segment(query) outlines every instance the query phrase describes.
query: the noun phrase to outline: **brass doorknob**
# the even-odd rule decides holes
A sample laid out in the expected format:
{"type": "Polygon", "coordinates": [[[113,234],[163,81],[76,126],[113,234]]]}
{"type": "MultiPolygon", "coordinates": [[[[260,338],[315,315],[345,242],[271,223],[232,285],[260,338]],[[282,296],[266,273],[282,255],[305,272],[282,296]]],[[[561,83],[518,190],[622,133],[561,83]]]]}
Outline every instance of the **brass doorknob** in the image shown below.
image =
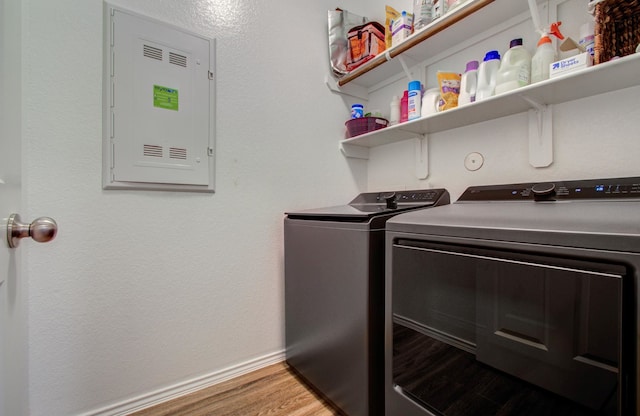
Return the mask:
{"type": "Polygon", "coordinates": [[[55,238],[57,231],[57,224],[52,218],[46,217],[41,217],[36,219],[30,223],[22,223],[19,214],[11,214],[7,222],[7,242],[10,248],[14,248],[18,246],[21,238],[29,237],[38,242],[48,242],[55,238]]]}

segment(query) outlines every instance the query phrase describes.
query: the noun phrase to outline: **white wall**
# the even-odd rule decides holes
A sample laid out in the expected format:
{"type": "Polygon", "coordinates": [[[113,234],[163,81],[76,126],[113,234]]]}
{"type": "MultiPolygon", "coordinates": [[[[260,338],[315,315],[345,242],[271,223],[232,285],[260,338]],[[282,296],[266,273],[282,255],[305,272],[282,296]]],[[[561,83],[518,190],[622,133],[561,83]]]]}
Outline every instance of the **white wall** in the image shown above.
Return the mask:
{"type": "Polygon", "coordinates": [[[102,0],[23,0],[23,124],[26,218],[46,215],[57,219],[60,234],[48,245],[26,244],[29,310],[30,415],[72,415],[107,408],[175,384],[213,375],[230,367],[282,354],[284,348],[282,219],[284,211],[344,203],[366,187],[366,163],[343,159],[336,145],[348,116],[341,97],[330,93],[323,80],[328,71],[326,24],[327,10],[336,4],[282,0],[277,2],[189,0],[118,0],[118,5],[217,39],[217,169],[215,194],[120,191],[101,190],[102,0]]]}

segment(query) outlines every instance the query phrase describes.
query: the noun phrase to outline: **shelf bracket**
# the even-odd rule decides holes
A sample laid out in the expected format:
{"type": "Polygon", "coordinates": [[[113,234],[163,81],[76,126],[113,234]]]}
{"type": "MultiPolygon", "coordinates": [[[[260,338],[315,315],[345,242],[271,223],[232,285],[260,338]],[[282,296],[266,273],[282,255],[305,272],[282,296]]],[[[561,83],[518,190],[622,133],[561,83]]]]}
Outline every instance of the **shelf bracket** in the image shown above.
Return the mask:
{"type": "Polygon", "coordinates": [[[529,143],[529,161],[532,166],[538,168],[547,167],[553,163],[553,106],[541,104],[530,98],[525,96],[520,96],[533,107],[528,111],[529,127],[528,133],[529,143]]]}
{"type": "Polygon", "coordinates": [[[424,134],[419,136],[414,139],[415,167],[415,173],[417,178],[422,180],[426,179],[429,175],[428,156],[428,135],[424,134]]]}
{"type": "Polygon", "coordinates": [[[398,59],[403,69],[405,74],[407,77],[409,81],[413,80],[413,76],[407,65],[403,56],[398,56],[394,59],[398,59]]]}
{"type": "Polygon", "coordinates": [[[369,158],[369,148],[367,147],[360,146],[349,144],[344,143],[340,143],[339,146],[342,153],[345,157],[350,158],[366,160],[370,159],[369,158]]]}
{"type": "Polygon", "coordinates": [[[328,74],[325,77],[325,83],[331,91],[339,94],[357,98],[357,99],[367,101],[369,100],[369,94],[367,89],[361,86],[355,84],[351,84],[340,87],[337,82],[335,78],[328,74]]]}

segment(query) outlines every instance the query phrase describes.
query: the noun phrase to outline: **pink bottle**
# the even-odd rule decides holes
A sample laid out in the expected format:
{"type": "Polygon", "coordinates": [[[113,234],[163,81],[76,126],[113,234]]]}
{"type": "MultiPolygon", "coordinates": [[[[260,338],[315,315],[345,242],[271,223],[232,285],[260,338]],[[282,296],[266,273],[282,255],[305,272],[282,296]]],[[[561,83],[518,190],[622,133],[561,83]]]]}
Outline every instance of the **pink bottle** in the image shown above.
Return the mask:
{"type": "Polygon", "coordinates": [[[400,123],[408,121],[408,90],[405,90],[402,97],[400,107],[400,123]]]}

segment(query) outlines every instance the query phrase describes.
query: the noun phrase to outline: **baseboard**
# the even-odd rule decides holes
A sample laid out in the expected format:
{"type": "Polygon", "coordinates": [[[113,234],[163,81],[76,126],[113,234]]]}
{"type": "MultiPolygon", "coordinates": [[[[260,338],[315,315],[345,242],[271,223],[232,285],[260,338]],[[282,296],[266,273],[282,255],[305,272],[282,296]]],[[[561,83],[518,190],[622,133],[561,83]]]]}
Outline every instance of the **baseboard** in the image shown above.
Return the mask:
{"type": "Polygon", "coordinates": [[[123,416],[197,391],[262,368],[285,360],[285,350],[277,352],[253,359],[227,368],[219,371],[170,386],[118,403],[85,413],[78,416],[123,416]]]}

